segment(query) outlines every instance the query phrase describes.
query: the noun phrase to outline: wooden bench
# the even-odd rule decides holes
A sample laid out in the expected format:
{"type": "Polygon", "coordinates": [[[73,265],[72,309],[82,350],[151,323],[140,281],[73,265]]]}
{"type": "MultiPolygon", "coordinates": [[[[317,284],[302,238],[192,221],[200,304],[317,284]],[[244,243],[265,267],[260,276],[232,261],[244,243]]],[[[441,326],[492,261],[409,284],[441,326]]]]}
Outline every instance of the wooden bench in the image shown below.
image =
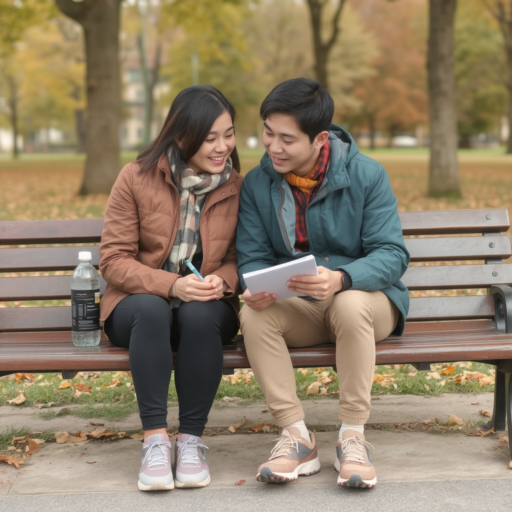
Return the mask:
{"type": "MultiPolygon", "coordinates": [[[[402,281],[411,291],[430,290],[432,296],[439,290],[483,290],[487,295],[435,296],[412,298],[406,331],[402,337],[391,337],[377,345],[377,364],[412,364],[421,370],[429,369],[432,362],[477,361],[496,365],[494,415],[489,425],[502,432],[508,424],[509,440],[512,427],[512,290],[512,266],[501,262],[512,255],[510,240],[505,232],[511,227],[506,209],[418,212],[406,212],[400,214],[407,245],[413,262],[402,281]]],[[[0,287],[0,304],[11,301],[70,300],[70,271],[76,266],[78,250],[90,250],[93,255],[93,264],[98,265],[98,249],[103,223],[102,219],[81,220],[0,222],[0,287]]],[[[64,377],[71,378],[78,371],[129,370],[128,351],[114,346],[103,336],[99,348],[77,348],[72,345],[70,327],[71,314],[69,306],[42,306],[35,303],[34,307],[0,307],[0,375],[22,372],[63,372],[64,377]]],[[[310,348],[290,350],[295,367],[335,366],[334,346],[330,344],[310,348]]],[[[224,365],[227,370],[250,366],[242,344],[238,341],[224,350],[224,365]]]]}

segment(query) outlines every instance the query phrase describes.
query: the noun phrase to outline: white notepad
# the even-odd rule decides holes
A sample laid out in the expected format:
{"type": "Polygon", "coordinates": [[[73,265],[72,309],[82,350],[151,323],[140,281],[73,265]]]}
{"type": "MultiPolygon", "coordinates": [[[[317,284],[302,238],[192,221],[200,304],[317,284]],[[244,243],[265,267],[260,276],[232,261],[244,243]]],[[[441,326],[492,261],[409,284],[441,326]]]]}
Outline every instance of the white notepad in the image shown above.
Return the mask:
{"type": "Polygon", "coordinates": [[[252,295],[264,292],[277,295],[279,301],[281,300],[297,296],[301,296],[303,294],[289,290],[286,283],[294,276],[305,275],[311,276],[319,274],[314,255],[309,255],[305,257],[272,267],[243,274],[246,285],[252,295]]]}

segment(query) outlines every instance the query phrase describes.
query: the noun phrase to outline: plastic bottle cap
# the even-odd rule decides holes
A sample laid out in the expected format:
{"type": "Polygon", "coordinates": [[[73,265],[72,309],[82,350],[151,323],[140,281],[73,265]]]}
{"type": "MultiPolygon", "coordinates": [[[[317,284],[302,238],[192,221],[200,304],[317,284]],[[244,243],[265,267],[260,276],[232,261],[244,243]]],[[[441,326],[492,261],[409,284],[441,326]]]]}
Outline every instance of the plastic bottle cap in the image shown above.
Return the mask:
{"type": "Polygon", "coordinates": [[[91,261],[92,259],[92,255],[90,251],[80,251],[78,255],[78,260],[81,261],[91,261]]]}

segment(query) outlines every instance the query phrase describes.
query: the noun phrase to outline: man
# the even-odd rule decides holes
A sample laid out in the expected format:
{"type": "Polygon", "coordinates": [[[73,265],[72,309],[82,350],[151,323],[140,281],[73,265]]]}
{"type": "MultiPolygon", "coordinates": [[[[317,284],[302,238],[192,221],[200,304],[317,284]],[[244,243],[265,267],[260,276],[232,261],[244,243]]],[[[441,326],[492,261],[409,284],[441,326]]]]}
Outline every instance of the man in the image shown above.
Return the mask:
{"type": "Polygon", "coordinates": [[[296,394],[295,376],[287,347],[302,347],[331,342],[336,344],[336,361],[340,391],[339,410],[342,423],[336,447],[335,468],[339,471],[338,484],[347,486],[374,487],[377,481],[375,470],[369,459],[363,428],[369,416],[375,360],[375,343],[403,331],[409,303],[408,291],[399,280],[406,270],[410,256],[404,244],[396,199],[392,192],[386,172],[379,163],[359,153],[356,143],[347,131],[331,123],[335,105],[327,91],[314,80],[301,78],[286,81],[275,87],[262,104],[260,114],[264,122],[263,140],[266,150],[260,164],[248,174],[242,186],[237,240],[239,275],[244,288],[243,274],[287,262],[307,254],[315,255],[319,276],[295,276],[287,286],[304,296],[281,300],[268,292],[252,295],[247,288],[242,296],[246,303],[241,312],[241,326],[250,363],[276,422],[283,430],[269,460],[258,467],[257,480],[264,482],[285,482],[320,471],[314,435],[306,429],[302,406],[296,394]]]}

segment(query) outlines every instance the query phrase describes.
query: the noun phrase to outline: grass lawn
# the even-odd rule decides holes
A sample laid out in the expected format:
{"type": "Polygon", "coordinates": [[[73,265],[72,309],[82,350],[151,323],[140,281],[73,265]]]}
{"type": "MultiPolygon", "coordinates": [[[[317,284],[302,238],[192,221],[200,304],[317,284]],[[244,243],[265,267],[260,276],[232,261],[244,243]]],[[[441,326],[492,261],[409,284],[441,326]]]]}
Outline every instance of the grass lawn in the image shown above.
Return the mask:
{"type": "MultiPolygon", "coordinates": [[[[0,154],[0,220],[22,220],[87,218],[102,217],[108,197],[104,195],[81,197],[76,195],[81,179],[84,156],[68,154],[53,155],[23,155],[19,161],[13,161],[0,154]]],[[[384,164],[388,172],[401,211],[501,207],[512,209],[512,157],[503,155],[502,150],[460,151],[460,169],[463,191],[462,199],[435,199],[426,197],[428,177],[428,155],[423,149],[401,150],[392,149],[366,152],[384,164]]],[[[123,372],[91,373],[87,372],[64,384],[59,375],[45,374],[0,378],[0,406],[22,394],[26,400],[19,406],[41,406],[52,402],[56,405],[76,404],[81,406],[72,413],[85,417],[100,416],[111,419],[137,411],[131,376],[123,372]],[[94,404],[103,404],[99,412],[91,409],[94,404]]],[[[390,393],[439,394],[445,392],[493,391],[493,367],[479,364],[468,365],[458,364],[453,367],[441,364],[430,372],[417,372],[408,365],[378,367],[373,389],[374,394],[390,393]]],[[[337,399],[337,380],[331,369],[297,371],[297,389],[301,399],[324,397],[337,399]],[[307,394],[311,385],[318,393],[307,394]]],[[[226,396],[246,400],[263,399],[261,391],[251,374],[238,372],[235,376],[225,376],[216,395],[219,400],[226,396]]],[[[242,173],[246,173],[259,162],[260,152],[242,152],[242,173]]],[[[29,305],[20,302],[0,303],[0,307],[19,307],[29,305]]],[[[169,403],[175,403],[177,399],[173,383],[169,391],[169,403]]],[[[134,158],[135,153],[122,154],[124,164],[134,158]]],[[[56,412],[42,408],[40,413],[50,418],[56,412]]],[[[56,301],[61,306],[66,301],[56,301]]]]}

